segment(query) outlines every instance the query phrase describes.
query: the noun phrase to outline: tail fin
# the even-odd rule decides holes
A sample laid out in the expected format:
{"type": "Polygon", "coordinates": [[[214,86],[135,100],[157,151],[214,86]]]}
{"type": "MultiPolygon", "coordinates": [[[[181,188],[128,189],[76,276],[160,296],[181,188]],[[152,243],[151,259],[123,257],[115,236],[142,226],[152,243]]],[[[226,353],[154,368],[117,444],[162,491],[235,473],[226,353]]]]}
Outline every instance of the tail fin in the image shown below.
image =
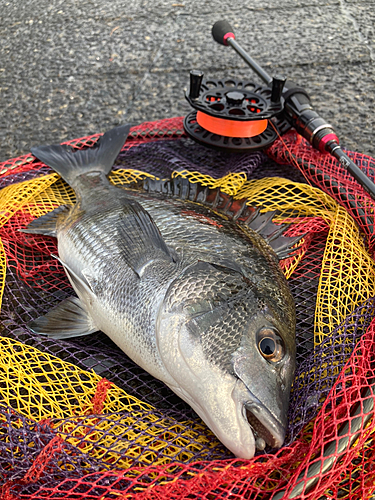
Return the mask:
{"type": "Polygon", "coordinates": [[[126,124],[106,132],[97,142],[93,147],[83,150],[76,150],[67,145],[54,145],[34,147],[30,149],[34,156],[53,169],[70,185],[74,182],[75,177],[86,172],[95,171],[101,171],[108,175],[114,162],[126,140],[132,125],[126,124]]]}

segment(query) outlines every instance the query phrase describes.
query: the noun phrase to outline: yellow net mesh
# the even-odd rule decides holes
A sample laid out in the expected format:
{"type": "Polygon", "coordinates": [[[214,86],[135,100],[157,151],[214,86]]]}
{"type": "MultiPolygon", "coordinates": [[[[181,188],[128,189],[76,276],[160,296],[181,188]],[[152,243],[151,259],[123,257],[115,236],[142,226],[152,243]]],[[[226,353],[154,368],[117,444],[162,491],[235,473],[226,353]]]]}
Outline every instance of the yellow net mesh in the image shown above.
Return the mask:
{"type": "MultiPolygon", "coordinates": [[[[89,415],[101,377],[91,372],[85,371],[31,347],[7,338],[1,338],[0,359],[1,381],[0,394],[3,402],[15,409],[23,416],[36,420],[53,419],[52,425],[61,437],[95,457],[100,457],[106,465],[127,469],[136,457],[145,463],[166,463],[177,458],[182,461],[192,457],[205,445],[207,449],[217,446],[217,440],[207,429],[192,422],[177,422],[159,417],[151,406],[133,397],[113,384],[108,387],[99,412],[109,416],[98,425],[94,417],[89,415]],[[141,456],[141,448],[147,448],[147,453],[141,456]],[[129,412],[128,416],[117,416],[121,412],[129,412]],[[107,446],[102,446],[104,438],[107,446]]],[[[315,325],[315,343],[319,344],[345,317],[368,298],[375,296],[375,278],[374,265],[366,250],[357,226],[347,212],[330,197],[317,188],[281,178],[269,178],[247,181],[244,174],[231,174],[219,179],[193,172],[184,171],[173,173],[213,188],[218,187],[238,199],[247,198],[252,205],[262,206],[265,211],[279,210],[278,220],[296,221],[314,216],[322,218],[329,227],[316,306],[315,325]]],[[[74,204],[75,198],[73,190],[55,174],[6,187],[0,193],[0,227],[20,210],[36,218],[63,204],[74,204]]],[[[109,177],[115,185],[126,185],[150,174],[134,170],[118,170],[109,177]]],[[[5,254],[0,240],[0,297],[3,291],[6,269],[5,254]]],[[[285,272],[289,277],[298,263],[300,255],[285,272]]]]}
{"type": "Polygon", "coordinates": [[[103,379],[93,372],[82,370],[73,365],[9,338],[0,338],[0,376],[2,381],[1,394],[2,403],[14,408],[19,414],[39,422],[48,419],[52,419],[51,425],[62,438],[68,435],[68,442],[77,446],[111,466],[115,463],[117,468],[128,468],[136,457],[139,462],[156,464],[168,460],[186,460],[192,458],[203,446],[213,447],[217,445],[217,439],[201,425],[191,422],[177,422],[172,419],[165,419],[156,414],[153,407],[128,394],[113,384],[108,383],[103,385],[103,379]],[[91,414],[108,414],[108,419],[101,420],[99,427],[95,418],[91,414]],[[148,448],[148,454],[141,453],[144,447],[148,448]],[[106,448],[101,447],[104,435],[106,448]],[[124,454],[126,450],[126,459],[120,459],[124,454]],[[98,384],[101,391],[98,399],[98,384]],[[158,458],[162,450],[162,458],[158,458]]]}

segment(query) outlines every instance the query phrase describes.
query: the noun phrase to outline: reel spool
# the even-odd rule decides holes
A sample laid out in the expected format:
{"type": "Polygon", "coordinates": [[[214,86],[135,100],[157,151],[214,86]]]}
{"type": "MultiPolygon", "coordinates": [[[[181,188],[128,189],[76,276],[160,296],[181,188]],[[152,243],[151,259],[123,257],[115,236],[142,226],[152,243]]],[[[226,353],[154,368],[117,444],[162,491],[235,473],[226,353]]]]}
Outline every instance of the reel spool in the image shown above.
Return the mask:
{"type": "Polygon", "coordinates": [[[186,132],[193,140],[206,146],[231,152],[249,152],[267,147],[276,140],[277,134],[270,122],[271,118],[282,134],[289,126],[285,120],[276,118],[283,112],[283,100],[281,96],[285,79],[276,77],[272,80],[272,87],[263,87],[251,81],[242,81],[234,79],[215,79],[203,80],[203,72],[192,70],[190,74],[190,91],[185,93],[186,98],[194,110],[184,118],[184,128],[186,132]]]}

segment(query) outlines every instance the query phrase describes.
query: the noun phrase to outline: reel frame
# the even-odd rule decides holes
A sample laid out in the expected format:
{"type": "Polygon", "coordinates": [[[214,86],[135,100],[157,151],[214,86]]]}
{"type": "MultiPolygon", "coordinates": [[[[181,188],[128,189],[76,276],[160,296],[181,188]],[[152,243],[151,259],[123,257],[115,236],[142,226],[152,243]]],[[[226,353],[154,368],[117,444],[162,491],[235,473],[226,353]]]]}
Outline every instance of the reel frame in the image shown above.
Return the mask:
{"type": "Polygon", "coordinates": [[[189,137],[202,145],[229,152],[247,152],[259,150],[270,146],[278,137],[275,127],[280,133],[284,133],[291,126],[281,117],[284,107],[284,100],[280,97],[283,86],[283,80],[277,80],[280,90],[270,87],[262,86],[249,80],[241,80],[233,78],[209,79],[203,81],[203,73],[192,70],[190,74],[190,91],[185,93],[185,98],[194,109],[184,118],[184,128],[189,137]],[[271,119],[274,126],[270,124],[271,119]]]}

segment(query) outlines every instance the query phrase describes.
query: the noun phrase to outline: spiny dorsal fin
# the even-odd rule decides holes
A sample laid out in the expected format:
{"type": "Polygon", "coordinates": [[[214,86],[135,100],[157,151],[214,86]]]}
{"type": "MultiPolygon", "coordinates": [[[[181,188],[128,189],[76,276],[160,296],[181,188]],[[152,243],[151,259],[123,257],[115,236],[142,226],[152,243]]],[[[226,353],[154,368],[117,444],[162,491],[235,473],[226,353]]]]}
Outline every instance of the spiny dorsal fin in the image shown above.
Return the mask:
{"type": "Polygon", "coordinates": [[[275,224],[271,221],[276,216],[276,211],[261,213],[259,208],[247,205],[247,199],[236,200],[231,196],[221,191],[219,188],[211,189],[198,183],[192,183],[188,179],[181,177],[176,177],[171,179],[165,180],[145,179],[142,186],[145,191],[152,193],[156,193],[186,201],[194,202],[225,216],[240,225],[246,226],[261,235],[271,246],[280,260],[287,258],[296,250],[291,248],[302,238],[302,236],[290,238],[282,235],[290,225],[286,224],[275,224]]]}
{"type": "Polygon", "coordinates": [[[274,250],[280,260],[282,260],[292,256],[299,251],[299,247],[293,249],[293,246],[299,243],[301,239],[306,235],[304,234],[293,237],[288,237],[280,236],[275,240],[271,241],[269,244],[274,250]]]}

